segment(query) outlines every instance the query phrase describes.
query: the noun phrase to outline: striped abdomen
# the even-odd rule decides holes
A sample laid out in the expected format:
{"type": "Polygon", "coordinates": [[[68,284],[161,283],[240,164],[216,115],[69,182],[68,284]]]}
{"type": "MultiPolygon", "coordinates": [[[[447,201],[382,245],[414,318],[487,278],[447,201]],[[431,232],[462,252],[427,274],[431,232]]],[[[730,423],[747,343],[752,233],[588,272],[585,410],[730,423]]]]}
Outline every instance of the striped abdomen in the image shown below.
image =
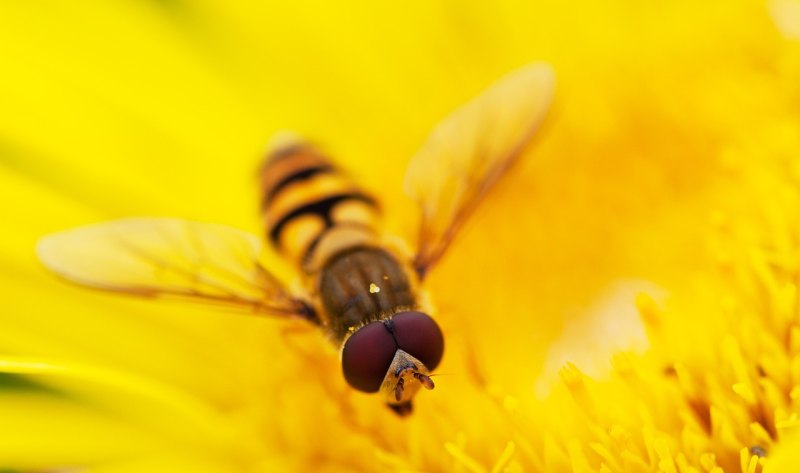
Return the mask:
{"type": "Polygon", "coordinates": [[[261,171],[262,211],[267,227],[268,238],[280,252],[292,260],[307,273],[316,272],[329,257],[347,248],[373,243],[376,234],[375,227],[378,214],[375,201],[358,188],[327,159],[311,146],[304,143],[295,142],[276,149],[267,159],[261,171]]]}

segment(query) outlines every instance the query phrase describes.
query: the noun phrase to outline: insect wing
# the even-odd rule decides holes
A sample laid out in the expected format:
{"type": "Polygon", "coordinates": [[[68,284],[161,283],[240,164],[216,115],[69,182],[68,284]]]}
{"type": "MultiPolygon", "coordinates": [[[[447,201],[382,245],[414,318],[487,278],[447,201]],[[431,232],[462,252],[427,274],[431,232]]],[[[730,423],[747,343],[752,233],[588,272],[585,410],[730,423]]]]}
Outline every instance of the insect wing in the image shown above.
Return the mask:
{"type": "Polygon", "coordinates": [[[290,296],[276,278],[262,267],[258,261],[262,246],[258,237],[227,226],[167,218],[130,218],[76,228],[43,237],[37,245],[37,256],[51,271],[75,283],[101,289],[148,297],[167,295],[187,296],[210,302],[230,303],[251,308],[253,311],[276,314],[308,316],[310,310],[303,302],[290,296]]]}
{"type": "Polygon", "coordinates": [[[543,63],[534,63],[517,70],[502,78],[477,97],[454,112],[437,126],[421,149],[411,160],[405,177],[404,190],[419,203],[422,213],[417,253],[414,264],[421,278],[439,260],[459,229],[499,177],[503,175],[516,160],[534,135],[549,108],[553,95],[555,78],[551,67],[543,63]]]}

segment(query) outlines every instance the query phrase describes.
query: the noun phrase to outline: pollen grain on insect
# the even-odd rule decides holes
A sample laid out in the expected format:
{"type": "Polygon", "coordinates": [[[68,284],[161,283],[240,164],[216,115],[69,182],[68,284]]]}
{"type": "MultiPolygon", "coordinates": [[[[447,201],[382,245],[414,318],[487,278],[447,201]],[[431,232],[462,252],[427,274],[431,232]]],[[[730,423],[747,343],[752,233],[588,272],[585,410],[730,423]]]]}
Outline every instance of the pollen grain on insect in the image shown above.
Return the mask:
{"type": "Polygon", "coordinates": [[[380,288],[380,287],[373,283],[370,283],[369,290],[370,293],[372,294],[379,293],[381,289],[380,288]]]}

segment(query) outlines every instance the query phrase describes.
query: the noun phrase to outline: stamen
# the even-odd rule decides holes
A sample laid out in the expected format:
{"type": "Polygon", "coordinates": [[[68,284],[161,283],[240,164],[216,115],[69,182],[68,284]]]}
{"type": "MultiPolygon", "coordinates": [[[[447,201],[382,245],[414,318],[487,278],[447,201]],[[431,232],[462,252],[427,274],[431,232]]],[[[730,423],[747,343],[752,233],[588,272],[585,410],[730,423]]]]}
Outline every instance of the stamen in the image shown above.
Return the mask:
{"type": "Polygon", "coordinates": [[[414,372],[413,376],[420,381],[420,382],[426,389],[430,390],[434,389],[435,385],[432,379],[428,376],[422,373],[414,372]]]}
{"type": "Polygon", "coordinates": [[[404,389],[404,380],[402,377],[398,382],[395,389],[395,398],[397,402],[401,401],[404,389]]]}

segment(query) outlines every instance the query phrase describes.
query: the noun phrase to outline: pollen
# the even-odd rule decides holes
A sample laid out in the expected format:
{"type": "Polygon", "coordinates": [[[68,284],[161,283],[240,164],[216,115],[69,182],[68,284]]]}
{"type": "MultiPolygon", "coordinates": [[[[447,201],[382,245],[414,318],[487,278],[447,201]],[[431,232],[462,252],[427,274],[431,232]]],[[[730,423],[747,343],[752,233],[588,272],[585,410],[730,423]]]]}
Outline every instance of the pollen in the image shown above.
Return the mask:
{"type": "Polygon", "coordinates": [[[380,287],[373,283],[371,283],[369,287],[369,292],[372,294],[379,293],[381,289],[380,288],[380,287]]]}

